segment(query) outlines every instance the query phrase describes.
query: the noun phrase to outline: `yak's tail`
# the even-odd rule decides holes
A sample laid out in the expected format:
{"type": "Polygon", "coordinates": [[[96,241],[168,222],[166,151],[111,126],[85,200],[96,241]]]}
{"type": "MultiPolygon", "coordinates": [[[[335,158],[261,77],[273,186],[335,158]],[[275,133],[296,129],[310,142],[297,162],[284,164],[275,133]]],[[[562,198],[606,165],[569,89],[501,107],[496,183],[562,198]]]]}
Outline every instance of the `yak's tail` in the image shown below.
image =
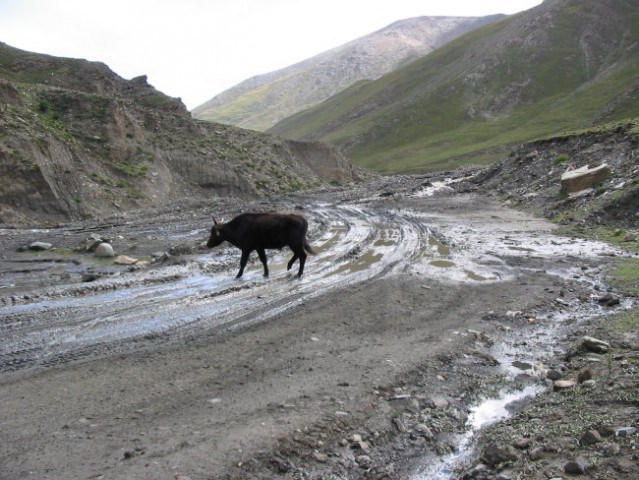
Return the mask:
{"type": "Polygon", "coordinates": [[[316,253],[311,247],[308,243],[306,239],[304,239],[303,245],[306,252],[310,254],[314,254],[316,253]]]}

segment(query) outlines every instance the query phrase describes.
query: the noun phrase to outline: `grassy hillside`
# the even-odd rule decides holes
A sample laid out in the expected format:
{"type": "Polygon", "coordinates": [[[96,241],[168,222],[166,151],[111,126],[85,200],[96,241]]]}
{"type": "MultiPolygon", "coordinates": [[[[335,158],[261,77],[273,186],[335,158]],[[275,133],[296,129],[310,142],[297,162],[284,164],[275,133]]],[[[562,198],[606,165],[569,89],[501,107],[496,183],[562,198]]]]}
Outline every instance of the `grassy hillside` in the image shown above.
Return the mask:
{"type": "Polygon", "coordinates": [[[538,7],[470,32],[406,67],[374,82],[358,84],[316,107],[283,121],[268,131],[291,138],[302,139],[319,139],[339,145],[357,164],[385,172],[449,169],[463,163],[487,163],[499,156],[505,145],[527,141],[565,130],[585,127],[600,122],[639,115],[639,10],[634,0],[548,0],[538,7]]]}
{"type": "Polygon", "coordinates": [[[256,130],[263,131],[289,116],[316,105],[362,79],[376,79],[387,73],[405,65],[464,33],[503,17],[503,14],[484,17],[420,17],[398,21],[380,30],[280,70],[253,77],[218,95],[193,110],[194,118],[218,122],[256,130]]]}

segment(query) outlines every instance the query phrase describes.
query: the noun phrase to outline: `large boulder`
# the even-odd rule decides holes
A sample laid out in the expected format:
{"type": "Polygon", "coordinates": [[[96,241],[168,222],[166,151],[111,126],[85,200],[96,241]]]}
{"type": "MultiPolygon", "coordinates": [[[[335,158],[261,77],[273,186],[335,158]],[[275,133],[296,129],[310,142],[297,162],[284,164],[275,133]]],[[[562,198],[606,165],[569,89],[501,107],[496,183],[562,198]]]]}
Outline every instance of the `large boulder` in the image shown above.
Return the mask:
{"type": "Polygon", "coordinates": [[[592,188],[607,178],[611,172],[610,167],[605,163],[595,167],[591,168],[587,165],[583,167],[567,171],[561,177],[561,188],[562,192],[570,194],[592,188]]]}

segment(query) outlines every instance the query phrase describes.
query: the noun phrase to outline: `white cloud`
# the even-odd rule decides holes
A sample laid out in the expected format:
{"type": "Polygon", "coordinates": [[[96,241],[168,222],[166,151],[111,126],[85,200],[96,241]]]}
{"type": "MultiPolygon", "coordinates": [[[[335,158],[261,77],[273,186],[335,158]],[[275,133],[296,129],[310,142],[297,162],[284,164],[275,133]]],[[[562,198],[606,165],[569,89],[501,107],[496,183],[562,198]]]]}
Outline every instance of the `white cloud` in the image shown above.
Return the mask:
{"type": "Polygon", "coordinates": [[[104,62],[125,79],[146,73],[151,84],[168,95],[182,98],[189,108],[193,108],[226,89],[252,76],[280,69],[379,29],[397,20],[426,15],[459,16],[480,16],[498,13],[512,14],[535,6],[542,0],[442,1],[395,0],[391,1],[353,0],[325,0],[321,2],[297,0],[0,0],[0,41],[25,50],[104,62]]]}

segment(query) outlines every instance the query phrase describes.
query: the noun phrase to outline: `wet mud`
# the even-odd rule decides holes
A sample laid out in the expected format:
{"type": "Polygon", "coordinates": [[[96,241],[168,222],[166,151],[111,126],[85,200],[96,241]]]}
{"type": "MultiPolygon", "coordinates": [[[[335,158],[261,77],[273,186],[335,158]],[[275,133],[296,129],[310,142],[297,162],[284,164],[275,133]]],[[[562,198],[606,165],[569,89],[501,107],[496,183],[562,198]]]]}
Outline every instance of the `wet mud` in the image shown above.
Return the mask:
{"type": "Polygon", "coordinates": [[[0,330],[1,478],[332,478],[366,478],[375,471],[383,478],[420,478],[468,441],[466,419],[484,397],[539,388],[540,380],[521,381],[521,365],[536,365],[557,352],[563,333],[574,330],[581,319],[606,313],[590,296],[604,291],[607,261],[624,253],[606,244],[556,236],[547,222],[480,197],[454,194],[448,181],[421,186],[419,179],[383,180],[373,184],[247,204],[234,204],[150,215],[141,212],[116,220],[68,225],[46,230],[1,230],[0,330]],[[264,278],[255,252],[242,280],[235,280],[240,252],[227,244],[209,251],[204,246],[213,216],[227,218],[246,210],[298,211],[310,221],[308,238],[316,254],[309,257],[302,280],[285,270],[291,251],[268,251],[270,278],[264,278]],[[432,420],[432,437],[403,435],[396,423],[404,410],[392,407],[399,399],[416,398],[421,424],[432,420]],[[116,252],[141,260],[134,265],[119,265],[81,250],[86,238],[93,233],[110,238],[116,252]],[[49,241],[55,248],[42,252],[18,251],[33,241],[49,241]],[[446,412],[429,407],[434,390],[447,400],[446,412]],[[367,447],[354,452],[352,435],[366,436],[367,447]]]}

